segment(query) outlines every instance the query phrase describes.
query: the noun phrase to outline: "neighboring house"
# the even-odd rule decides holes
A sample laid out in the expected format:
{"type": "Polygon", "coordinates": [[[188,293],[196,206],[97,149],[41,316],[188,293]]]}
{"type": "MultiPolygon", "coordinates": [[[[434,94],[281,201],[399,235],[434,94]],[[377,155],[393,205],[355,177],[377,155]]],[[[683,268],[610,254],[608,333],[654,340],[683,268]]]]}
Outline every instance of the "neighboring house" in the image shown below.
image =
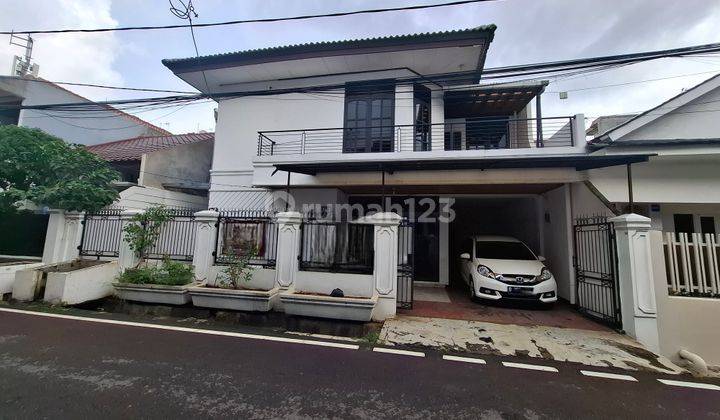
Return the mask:
{"type": "MultiPolygon", "coordinates": [[[[720,99],[720,75],[717,75],[651,109],[605,131],[598,130],[591,144],[595,155],[610,156],[631,153],[653,154],[648,163],[633,166],[632,171],[634,210],[651,218],[656,229],[660,230],[693,233],[720,233],[720,122],[718,115],[718,103],[720,99]]],[[[628,205],[628,192],[626,188],[626,171],[622,168],[610,168],[590,171],[589,180],[601,195],[619,210],[628,205]]]]}
{"type": "Polygon", "coordinates": [[[144,208],[152,204],[163,204],[173,207],[200,209],[207,208],[207,196],[210,168],[212,162],[214,133],[190,133],[189,134],[143,137],[139,137],[88,146],[87,150],[101,157],[110,163],[112,167],[121,173],[123,179],[116,185],[121,189],[119,201],[113,206],[125,208],[144,208]]]}
{"type": "Polygon", "coordinates": [[[168,131],[107,105],[96,104],[92,101],[68,90],[56,84],[34,76],[28,75],[23,77],[0,76],[0,105],[21,105],[26,106],[51,104],[88,103],[88,109],[81,112],[66,110],[21,109],[17,110],[0,110],[0,124],[11,124],[26,127],[37,128],[71,143],[89,145],[142,136],[150,136],[171,135],[168,131]]]}
{"type": "Polygon", "coordinates": [[[501,234],[519,237],[546,259],[559,284],[558,296],[576,304],[577,287],[573,265],[573,219],[586,211],[601,212],[605,205],[585,185],[588,169],[646,161],[649,156],[632,152],[622,155],[589,154],[586,150],[584,116],[542,116],[539,99],[547,83],[479,85],[495,26],[489,25],[466,30],[296,45],[245,51],[194,58],[162,60],[170,70],[197,89],[215,94],[219,104],[209,198],[209,206],[227,210],[263,205],[262,195],[290,189],[296,210],[311,214],[326,214],[338,203],[367,208],[386,199],[405,216],[411,214],[433,216],[429,221],[416,220],[406,259],[413,261],[412,274],[416,282],[446,285],[454,279],[460,253],[467,252],[469,234],[501,234]],[[450,223],[439,223],[437,215],[455,215],[450,223]]]}

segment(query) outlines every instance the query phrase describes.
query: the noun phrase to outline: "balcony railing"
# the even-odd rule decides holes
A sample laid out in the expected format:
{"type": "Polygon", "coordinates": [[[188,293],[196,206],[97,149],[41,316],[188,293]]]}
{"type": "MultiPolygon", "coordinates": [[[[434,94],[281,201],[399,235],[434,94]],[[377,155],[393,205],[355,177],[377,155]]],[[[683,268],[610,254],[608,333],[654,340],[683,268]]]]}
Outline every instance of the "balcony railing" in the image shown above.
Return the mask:
{"type": "Polygon", "coordinates": [[[573,117],[550,117],[538,119],[512,119],[504,118],[471,120],[463,122],[449,122],[436,124],[379,126],[286,130],[259,132],[257,156],[285,155],[298,155],[322,153],[361,153],[454,150],[520,149],[550,147],[570,147],[574,145],[573,117]]]}

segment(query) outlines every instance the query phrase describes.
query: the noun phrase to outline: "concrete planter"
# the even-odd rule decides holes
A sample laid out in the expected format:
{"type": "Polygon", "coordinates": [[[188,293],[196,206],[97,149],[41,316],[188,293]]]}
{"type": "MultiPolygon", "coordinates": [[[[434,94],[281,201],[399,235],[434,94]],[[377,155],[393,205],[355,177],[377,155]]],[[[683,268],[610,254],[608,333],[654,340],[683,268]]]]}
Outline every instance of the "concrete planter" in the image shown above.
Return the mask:
{"type": "Polygon", "coordinates": [[[191,299],[187,289],[199,285],[196,283],[191,283],[186,285],[178,286],[147,284],[115,283],[113,285],[118,296],[122,299],[132,301],[151,303],[177,305],[184,305],[190,302],[191,299]]]}
{"type": "Polygon", "coordinates": [[[118,262],[114,261],[72,271],[64,272],[48,272],[47,277],[43,301],[53,304],[73,305],[104,298],[113,294],[112,282],[119,270],[118,262]]]}
{"type": "Polygon", "coordinates": [[[40,262],[21,260],[23,261],[5,262],[0,262],[0,299],[4,293],[12,293],[13,286],[15,279],[16,272],[38,267],[44,265],[40,262]]]}
{"type": "Polygon", "coordinates": [[[315,295],[291,293],[284,293],[279,296],[282,303],[286,314],[312,317],[360,321],[366,322],[371,320],[372,312],[377,302],[377,298],[364,298],[334,297],[322,295],[315,295]]]}
{"type": "Polygon", "coordinates": [[[274,288],[270,290],[225,289],[220,288],[204,287],[191,287],[188,291],[194,306],[242,311],[247,311],[266,312],[272,309],[277,299],[279,288],[274,288]]]}

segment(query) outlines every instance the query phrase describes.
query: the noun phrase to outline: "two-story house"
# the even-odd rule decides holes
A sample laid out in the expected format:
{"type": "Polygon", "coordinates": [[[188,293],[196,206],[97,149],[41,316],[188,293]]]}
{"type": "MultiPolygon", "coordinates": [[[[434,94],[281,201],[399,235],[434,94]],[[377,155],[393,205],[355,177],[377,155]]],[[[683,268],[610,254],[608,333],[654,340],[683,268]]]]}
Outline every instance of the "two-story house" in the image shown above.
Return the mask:
{"type": "Polygon", "coordinates": [[[217,99],[219,106],[209,199],[210,207],[224,209],[259,208],[271,202],[277,192],[290,191],[293,208],[316,216],[332,213],[336,204],[355,205],[354,209],[378,207],[401,212],[415,224],[409,250],[415,282],[444,285],[450,284],[470,234],[513,235],[527,243],[536,253],[545,257],[559,284],[558,295],[574,303],[577,296],[572,261],[574,204],[587,212],[606,207],[585,185],[587,169],[647,161],[643,154],[591,155],[586,150],[584,115],[543,116],[540,99],[547,82],[481,84],[484,62],[496,28],[490,25],[464,30],[305,44],[219,54],[196,58],[162,60],[182,80],[217,99]]]}

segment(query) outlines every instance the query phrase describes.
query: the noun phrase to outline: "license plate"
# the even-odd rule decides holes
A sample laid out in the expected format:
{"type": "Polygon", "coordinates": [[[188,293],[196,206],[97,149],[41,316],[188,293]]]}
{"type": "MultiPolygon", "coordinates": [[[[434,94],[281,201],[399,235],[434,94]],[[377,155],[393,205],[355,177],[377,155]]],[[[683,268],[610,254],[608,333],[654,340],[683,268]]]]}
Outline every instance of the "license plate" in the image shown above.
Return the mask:
{"type": "Polygon", "coordinates": [[[508,292],[510,293],[523,294],[532,294],[532,288],[522,287],[515,287],[509,286],[508,288],[508,292]]]}

